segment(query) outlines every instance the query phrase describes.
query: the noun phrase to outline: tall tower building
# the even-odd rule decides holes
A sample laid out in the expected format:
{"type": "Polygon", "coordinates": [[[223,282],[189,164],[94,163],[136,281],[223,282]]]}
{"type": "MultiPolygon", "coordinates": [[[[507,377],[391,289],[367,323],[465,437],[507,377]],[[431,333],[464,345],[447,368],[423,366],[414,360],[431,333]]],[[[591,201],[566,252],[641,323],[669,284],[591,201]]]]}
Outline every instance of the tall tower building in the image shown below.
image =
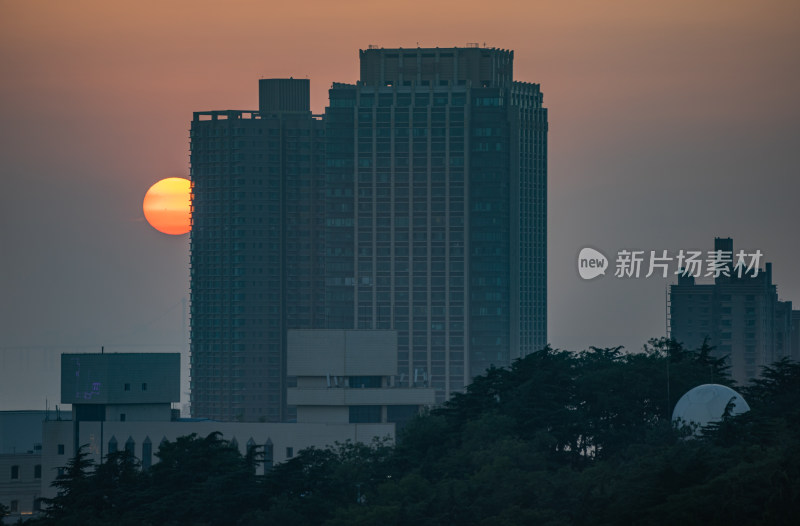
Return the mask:
{"type": "Polygon", "coordinates": [[[229,421],[291,421],[292,415],[286,404],[286,331],[290,328],[305,329],[323,326],[324,307],[323,246],[324,204],[322,200],[324,155],[322,119],[310,114],[309,80],[287,79],[262,79],[259,84],[259,110],[247,111],[234,110],[195,112],[191,125],[191,176],[193,188],[191,247],[191,415],[229,421]]]}
{"type": "Polygon", "coordinates": [[[397,329],[399,381],[433,386],[439,402],[493,365],[501,366],[546,344],[547,116],[538,84],[513,81],[513,51],[473,46],[465,48],[370,49],[361,51],[361,79],[355,84],[333,84],[325,119],[326,149],[326,316],[328,328],[397,329]]]}
{"type": "Polygon", "coordinates": [[[714,348],[713,355],[726,358],[732,378],[742,385],[759,376],[762,368],[783,358],[800,359],[800,311],[792,309],[792,301],[780,301],[776,286],[772,281],[772,264],[767,262],[763,268],[739,274],[734,266],[737,261],[732,238],[715,238],[714,250],[726,254],[731,261],[726,267],[726,271],[711,282],[697,283],[692,275],[679,275],[677,284],[670,286],[669,317],[670,337],[680,342],[688,349],[699,349],[705,339],[714,348]]]}

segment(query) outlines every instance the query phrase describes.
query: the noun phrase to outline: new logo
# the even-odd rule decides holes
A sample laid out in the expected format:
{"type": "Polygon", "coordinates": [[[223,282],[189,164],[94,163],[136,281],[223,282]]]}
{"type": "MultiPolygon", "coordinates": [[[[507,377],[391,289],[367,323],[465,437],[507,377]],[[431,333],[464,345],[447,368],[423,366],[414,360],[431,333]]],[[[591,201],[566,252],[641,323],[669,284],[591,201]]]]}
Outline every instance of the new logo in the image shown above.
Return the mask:
{"type": "Polygon", "coordinates": [[[578,257],[578,270],[582,279],[589,280],[596,278],[597,276],[604,275],[608,266],[608,260],[602,253],[594,249],[586,247],[581,250],[578,257]]]}

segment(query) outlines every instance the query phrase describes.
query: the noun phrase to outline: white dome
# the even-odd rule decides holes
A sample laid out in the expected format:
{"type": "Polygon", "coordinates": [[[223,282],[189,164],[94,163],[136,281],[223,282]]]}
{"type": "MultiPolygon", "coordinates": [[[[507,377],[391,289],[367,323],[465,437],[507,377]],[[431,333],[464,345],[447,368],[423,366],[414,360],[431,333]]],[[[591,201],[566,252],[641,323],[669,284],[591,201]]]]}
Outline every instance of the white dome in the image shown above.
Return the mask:
{"type": "Polygon", "coordinates": [[[716,384],[704,384],[690,390],[682,396],[675,406],[672,416],[673,423],[679,418],[685,423],[692,422],[704,426],[712,422],[720,421],[728,403],[732,401],[734,405],[731,414],[736,415],[749,411],[750,407],[741,395],[729,387],[716,384]]]}

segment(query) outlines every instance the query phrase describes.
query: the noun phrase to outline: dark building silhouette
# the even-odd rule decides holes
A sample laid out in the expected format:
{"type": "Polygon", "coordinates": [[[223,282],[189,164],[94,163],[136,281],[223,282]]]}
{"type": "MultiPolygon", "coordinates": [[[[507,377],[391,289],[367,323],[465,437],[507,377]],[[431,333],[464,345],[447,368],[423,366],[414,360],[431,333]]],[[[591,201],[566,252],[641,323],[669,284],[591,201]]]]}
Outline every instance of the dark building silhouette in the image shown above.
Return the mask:
{"type": "Polygon", "coordinates": [[[792,310],[792,301],[779,301],[776,285],[772,283],[772,264],[768,263],[754,275],[753,271],[740,274],[735,267],[737,263],[732,238],[715,238],[714,250],[733,254],[731,263],[727,265],[727,276],[722,274],[711,283],[696,283],[694,277],[679,275],[678,284],[670,286],[669,316],[670,336],[691,349],[698,349],[706,338],[714,348],[713,354],[718,357],[727,357],[732,377],[741,384],[759,376],[761,368],[785,357],[800,360],[800,346],[797,341],[800,334],[800,311],[792,310]]]}
{"type": "Polygon", "coordinates": [[[513,51],[474,47],[461,48],[371,49],[361,51],[361,79],[355,84],[334,83],[324,118],[309,113],[308,80],[272,79],[260,81],[259,110],[195,112],[191,128],[193,199],[193,228],[191,236],[191,375],[193,415],[225,420],[293,420],[293,413],[286,403],[286,335],[288,329],[396,329],[398,373],[392,385],[431,386],[440,402],[491,365],[501,366],[546,344],[547,114],[538,85],[513,81],[513,51]]]}
{"type": "Polygon", "coordinates": [[[361,51],[361,80],[355,84],[334,84],[326,114],[326,316],[330,328],[397,329],[400,382],[425,383],[436,388],[439,402],[491,365],[501,366],[546,344],[546,262],[547,114],[538,85],[513,81],[513,51],[472,47],[466,48],[367,49],[361,51]]]}
{"type": "Polygon", "coordinates": [[[322,120],[309,112],[309,80],[287,79],[262,79],[259,83],[259,111],[195,111],[191,127],[191,176],[193,187],[191,245],[191,414],[222,420],[264,421],[275,422],[293,419],[286,405],[286,332],[288,328],[307,329],[322,326],[324,312],[322,242],[324,211],[322,196],[324,149],[322,120]]]}

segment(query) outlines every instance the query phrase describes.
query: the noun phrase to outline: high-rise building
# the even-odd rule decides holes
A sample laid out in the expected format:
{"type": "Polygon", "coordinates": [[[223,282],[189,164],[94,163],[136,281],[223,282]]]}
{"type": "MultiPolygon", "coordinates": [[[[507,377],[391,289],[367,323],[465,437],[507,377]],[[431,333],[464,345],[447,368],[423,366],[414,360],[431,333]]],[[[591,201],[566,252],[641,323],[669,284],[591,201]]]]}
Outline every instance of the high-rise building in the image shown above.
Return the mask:
{"type": "Polygon", "coordinates": [[[772,283],[772,263],[766,263],[765,268],[739,273],[734,266],[736,259],[731,238],[716,238],[714,248],[731,260],[725,271],[711,283],[696,283],[695,277],[679,275],[678,284],[670,286],[669,316],[670,336],[690,349],[698,349],[706,338],[716,357],[726,357],[733,379],[742,385],[761,374],[759,369],[785,357],[800,359],[800,347],[797,342],[800,329],[800,311],[793,310],[791,301],[779,301],[777,287],[772,283]]]}
{"type": "Polygon", "coordinates": [[[286,332],[288,328],[308,329],[322,326],[324,313],[322,240],[324,221],[323,185],[324,151],[322,118],[310,114],[308,79],[262,79],[259,84],[259,111],[236,110],[195,112],[191,126],[191,176],[193,188],[191,246],[191,414],[221,420],[278,422],[293,419],[286,402],[286,332]]]}
{"type": "Polygon", "coordinates": [[[547,118],[539,85],[513,80],[513,51],[473,46],[462,48],[369,49],[361,51],[361,79],[355,84],[333,84],[325,117],[326,153],[326,316],[328,328],[395,329],[398,334],[398,381],[434,386],[439,402],[493,365],[501,366],[546,344],[547,118]]]}
{"type": "Polygon", "coordinates": [[[434,387],[439,402],[491,365],[501,366],[546,344],[547,114],[538,85],[513,81],[513,51],[473,46],[465,48],[369,49],[361,52],[361,79],[355,84],[334,84],[324,119],[310,114],[308,80],[270,79],[260,81],[260,110],[195,112],[191,129],[193,200],[191,246],[191,355],[192,414],[221,420],[268,421],[293,420],[293,409],[287,406],[287,329],[396,329],[398,374],[391,384],[434,387]]]}

